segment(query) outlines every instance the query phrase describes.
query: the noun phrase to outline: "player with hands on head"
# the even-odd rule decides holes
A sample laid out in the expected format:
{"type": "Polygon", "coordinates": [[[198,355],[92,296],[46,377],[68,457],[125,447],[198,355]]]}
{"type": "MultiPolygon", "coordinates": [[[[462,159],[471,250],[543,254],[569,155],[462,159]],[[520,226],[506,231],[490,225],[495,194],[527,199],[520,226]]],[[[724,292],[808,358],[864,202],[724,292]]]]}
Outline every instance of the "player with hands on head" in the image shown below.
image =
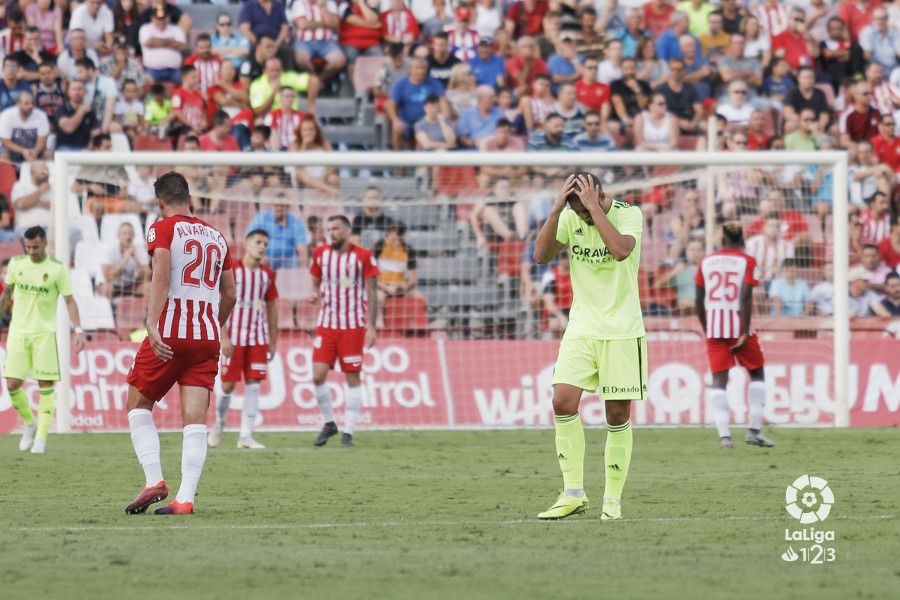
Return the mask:
{"type": "Polygon", "coordinates": [[[256,228],[246,235],[244,261],[235,264],[233,271],[235,281],[237,302],[230,318],[223,328],[222,338],[223,372],[221,378],[222,395],[218,398],[216,423],[209,435],[209,445],[215,447],[220,443],[232,394],[238,381],[245,380],[245,392],[242,409],[240,431],[237,445],[238,449],[264,449],[265,447],[251,436],[258,414],[261,381],[267,377],[268,365],[275,353],[278,334],[277,309],[276,301],[278,297],[275,272],[263,264],[269,238],[268,232],[256,228]]]}
{"type": "Polygon", "coordinates": [[[754,258],[743,251],[744,240],[742,225],[736,221],[728,221],[722,225],[722,249],[701,259],[695,278],[697,315],[706,337],[707,353],[713,380],[712,402],[715,414],[715,421],[722,448],[733,448],[729,425],[729,407],[726,389],[730,370],[736,363],[747,369],[751,379],[748,392],[749,414],[748,431],[745,440],[747,444],[762,447],[773,447],[774,443],[760,433],[766,394],[766,386],[764,380],[764,358],[756,335],[751,328],[752,298],[753,288],[759,286],[760,270],[754,258]]]}
{"type": "Polygon", "coordinates": [[[589,507],[583,484],[585,444],[579,406],[583,392],[597,392],[605,403],[608,432],[605,449],[606,479],[601,520],[621,519],[621,498],[632,454],[631,401],[647,399],[647,349],[638,290],[638,276],[643,220],[640,208],[611,198],[604,193],[599,180],[592,173],[578,173],[568,177],[536,239],[533,259],[538,263],[547,264],[568,245],[573,298],[567,326],[561,342],[552,380],[557,456],[563,475],[564,489],[552,507],[538,515],[538,519],[558,519],[583,512],[589,507]]]}

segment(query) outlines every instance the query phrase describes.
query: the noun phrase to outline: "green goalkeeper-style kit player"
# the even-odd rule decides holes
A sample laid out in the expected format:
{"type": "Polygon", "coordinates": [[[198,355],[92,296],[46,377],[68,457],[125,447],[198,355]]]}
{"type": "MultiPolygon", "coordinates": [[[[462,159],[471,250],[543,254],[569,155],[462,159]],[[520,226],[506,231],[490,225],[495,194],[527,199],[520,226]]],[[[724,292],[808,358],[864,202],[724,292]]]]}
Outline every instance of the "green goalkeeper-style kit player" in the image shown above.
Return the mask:
{"type": "Polygon", "coordinates": [[[3,294],[0,298],[0,321],[8,314],[12,300],[12,316],[6,343],[6,356],[3,371],[12,404],[24,421],[25,427],[20,444],[20,450],[43,454],[54,411],[54,385],[60,378],[59,358],[56,341],[56,325],[58,298],[63,295],[71,322],[75,329],[75,350],[80,353],[84,342],[77,306],[73,298],[68,271],[63,263],[46,254],[47,241],[44,229],[40,227],[31,227],[24,232],[25,255],[13,257],[9,263],[3,294]],[[23,382],[30,375],[37,380],[39,388],[39,415],[36,427],[23,382]]]}
{"type": "Polygon", "coordinates": [[[632,452],[631,401],[647,399],[647,349],[638,290],[638,276],[643,218],[640,208],[606,197],[598,179],[590,173],[579,173],[568,178],[556,198],[555,203],[535,242],[534,259],[541,264],[548,264],[565,246],[569,247],[573,302],[552,379],[557,455],[564,479],[564,491],[548,510],[538,515],[539,519],[558,519],[583,512],[588,508],[588,499],[583,489],[585,438],[578,410],[583,391],[598,391],[605,404],[608,432],[605,449],[605,487],[601,519],[621,519],[621,495],[627,476],[632,452]]]}

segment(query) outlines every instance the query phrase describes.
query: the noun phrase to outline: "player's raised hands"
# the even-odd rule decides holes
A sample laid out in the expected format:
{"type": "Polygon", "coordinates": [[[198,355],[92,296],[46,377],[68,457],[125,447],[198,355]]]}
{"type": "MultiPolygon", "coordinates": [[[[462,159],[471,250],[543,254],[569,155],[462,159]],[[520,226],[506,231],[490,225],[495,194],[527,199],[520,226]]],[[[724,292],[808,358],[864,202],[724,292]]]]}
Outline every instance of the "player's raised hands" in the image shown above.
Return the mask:
{"type": "Polygon", "coordinates": [[[167,361],[173,358],[174,354],[171,347],[165,343],[162,339],[158,329],[152,327],[148,329],[148,338],[151,348],[158,358],[164,361],[167,361]]]}
{"type": "Polygon", "coordinates": [[[574,189],[575,175],[573,174],[566,179],[564,184],[557,194],[554,205],[554,210],[561,211],[565,206],[569,195],[574,189]]]}
{"type": "Polygon", "coordinates": [[[600,190],[594,183],[593,179],[585,175],[580,175],[573,181],[573,190],[586,208],[590,210],[595,207],[600,207],[600,190]]]}

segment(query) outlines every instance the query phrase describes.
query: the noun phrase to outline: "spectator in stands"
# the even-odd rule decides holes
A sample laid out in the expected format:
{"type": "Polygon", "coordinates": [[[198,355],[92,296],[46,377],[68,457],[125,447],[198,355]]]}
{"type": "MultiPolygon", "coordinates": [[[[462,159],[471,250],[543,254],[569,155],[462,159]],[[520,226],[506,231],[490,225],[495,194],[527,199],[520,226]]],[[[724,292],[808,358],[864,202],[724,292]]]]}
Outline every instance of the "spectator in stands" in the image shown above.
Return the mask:
{"type": "Polygon", "coordinates": [[[551,11],[546,14],[543,20],[542,25],[543,29],[542,33],[534,38],[538,48],[538,55],[545,61],[555,52],[560,41],[562,14],[558,11],[551,11]]]}
{"type": "MultiPolygon", "coordinates": [[[[279,0],[248,0],[242,7],[239,17],[239,28],[241,33],[253,47],[262,36],[267,36],[273,41],[277,52],[287,40],[290,33],[290,27],[287,17],[284,4],[279,0]]],[[[272,239],[270,234],[270,245],[272,239]]]]}
{"type": "Polygon", "coordinates": [[[639,8],[633,7],[626,10],[625,23],[625,27],[613,33],[613,39],[617,39],[622,43],[623,57],[634,58],[638,59],[638,43],[640,39],[647,36],[648,32],[644,29],[643,16],[643,11],[639,8]]]}
{"type": "Polygon", "coordinates": [[[808,65],[799,69],[797,79],[797,87],[787,94],[784,100],[783,116],[785,121],[784,130],[788,132],[799,126],[799,114],[805,108],[810,108],[815,111],[820,131],[826,131],[830,118],[830,109],[823,92],[815,87],[815,70],[808,65]]]}
{"type": "Polygon", "coordinates": [[[668,0],[650,0],[642,5],[643,17],[643,23],[649,35],[655,39],[659,39],[671,26],[672,17],[675,9],[672,3],[668,0]]]}
{"type": "Polygon", "coordinates": [[[496,89],[502,87],[506,80],[506,73],[503,59],[494,52],[491,40],[483,37],[479,41],[476,54],[469,62],[472,72],[475,77],[477,85],[490,85],[496,89]]]}
{"type": "Polygon", "coordinates": [[[885,282],[885,296],[879,300],[875,301],[871,306],[872,313],[876,316],[883,317],[900,317],[900,275],[895,272],[890,272],[887,276],[885,282]]]}
{"type": "Polygon", "coordinates": [[[410,16],[413,22],[417,22],[421,23],[421,28],[417,30],[416,38],[420,37],[425,40],[430,39],[439,31],[447,31],[452,25],[454,18],[452,8],[446,0],[434,0],[432,3],[427,0],[412,0],[411,4],[412,8],[410,16]],[[428,11],[423,10],[424,6],[428,6],[428,11]]]}
{"type": "Polygon", "coordinates": [[[17,105],[7,108],[0,113],[0,160],[16,162],[36,160],[43,155],[50,130],[49,120],[41,110],[35,108],[32,93],[28,91],[22,91],[18,97],[17,105]]]}
{"type": "Polygon", "coordinates": [[[810,299],[814,308],[814,314],[820,316],[829,316],[833,315],[834,286],[833,263],[830,260],[823,265],[822,277],[812,288],[810,295],[810,299]]]}
{"type": "Polygon", "coordinates": [[[211,39],[213,51],[224,60],[231,62],[236,68],[240,68],[241,64],[250,54],[250,43],[243,35],[234,32],[232,16],[228,13],[222,12],[217,16],[216,27],[211,39]]]}
{"type": "Polygon", "coordinates": [[[207,127],[206,101],[199,87],[199,78],[195,68],[191,66],[186,66],[181,69],[181,86],[175,89],[172,95],[172,119],[170,129],[175,129],[169,133],[174,136],[189,133],[199,136],[207,127]]]}
{"type": "MultiPolygon", "coordinates": [[[[306,165],[295,168],[298,182],[308,189],[315,189],[336,196],[339,190],[339,179],[335,168],[318,165],[306,165]]],[[[321,128],[314,118],[302,119],[297,138],[291,148],[292,151],[303,152],[332,151],[333,149],[330,143],[324,136],[321,128]]]]}
{"type": "Polygon", "coordinates": [[[383,322],[385,305],[388,298],[408,297],[425,299],[424,295],[416,288],[418,278],[417,273],[417,261],[414,250],[405,241],[406,225],[395,221],[385,228],[384,237],[376,242],[372,248],[372,253],[378,264],[377,289],[379,313],[378,319],[383,322]]]}
{"type": "Polygon", "coordinates": [[[793,210],[786,210],[784,193],[777,189],[771,189],[768,194],[766,199],[759,202],[759,216],[745,228],[747,236],[763,233],[769,219],[774,218],[779,219],[781,224],[780,233],[781,237],[786,240],[794,240],[807,234],[808,227],[800,212],[793,210]]]}
{"type": "Polygon", "coordinates": [[[108,5],[100,0],[86,0],[72,10],[69,22],[69,29],[82,29],[85,33],[88,46],[95,49],[100,54],[107,54],[111,49],[114,27],[113,14],[108,5]]]}
{"type": "Polygon", "coordinates": [[[440,113],[440,96],[433,94],[427,97],[424,104],[425,116],[417,122],[414,127],[415,138],[418,148],[427,151],[454,149],[457,145],[457,137],[450,120],[440,113]]]}
{"type": "Polygon", "coordinates": [[[475,13],[475,18],[473,23],[473,27],[479,37],[479,42],[481,38],[491,38],[498,29],[503,26],[502,7],[494,0],[477,0],[474,7],[475,13]]]}
{"type": "Polygon", "coordinates": [[[757,16],[751,14],[744,19],[741,25],[740,32],[744,35],[746,42],[745,53],[745,57],[757,59],[761,65],[769,65],[771,57],[771,42],[770,37],[766,31],[761,27],[760,20],[757,16]]]}
{"type": "MultiPolygon", "coordinates": [[[[151,22],[142,26],[139,31],[139,39],[141,45],[144,69],[151,82],[169,82],[177,84],[181,83],[180,76],[180,70],[182,66],[182,54],[188,50],[187,40],[184,30],[169,22],[169,15],[165,8],[157,5],[153,13],[151,22]]],[[[256,1],[252,0],[244,8],[256,1]]]]}
{"type": "Polygon", "coordinates": [[[6,27],[0,30],[0,54],[7,55],[11,55],[23,48],[25,20],[23,13],[14,4],[7,10],[5,6],[3,11],[0,15],[0,24],[5,22],[6,27]]]}
{"type": "Polygon", "coordinates": [[[611,94],[609,85],[598,82],[596,76],[599,63],[596,58],[586,58],[581,72],[582,77],[575,82],[577,100],[586,109],[600,112],[605,124],[609,117],[611,110],[611,94]]]}
{"type": "Polygon", "coordinates": [[[699,97],[703,100],[710,98],[712,95],[712,88],[709,82],[714,72],[708,61],[703,56],[691,36],[685,35],[679,39],[681,51],[685,66],[685,74],[684,78],[685,82],[693,84],[697,91],[699,97]]]}
{"type": "Polygon", "coordinates": [[[865,70],[865,81],[871,86],[872,92],[872,99],[874,107],[883,114],[891,113],[900,108],[900,103],[896,99],[896,93],[890,82],[884,78],[884,69],[879,63],[870,63],[865,70]]]}
{"type": "Polygon", "coordinates": [[[836,93],[840,82],[862,72],[864,64],[863,52],[859,45],[851,40],[848,30],[840,18],[832,17],[827,23],[827,35],[819,44],[819,58],[817,62],[822,79],[831,84],[836,93]]]}
{"type": "Polygon", "coordinates": [[[849,282],[849,314],[850,318],[868,317],[872,315],[872,305],[876,303],[880,300],[880,295],[871,290],[868,279],[868,274],[865,269],[859,267],[855,267],[850,269],[848,276],[849,282]]]}
{"type": "Polygon", "coordinates": [[[176,25],[184,32],[186,36],[190,34],[192,30],[192,21],[190,15],[186,12],[182,11],[176,4],[177,0],[151,0],[140,15],[140,26],[151,22],[155,12],[162,10],[166,12],[171,23],[176,25]]]}
{"type": "Polygon", "coordinates": [[[20,67],[18,62],[13,56],[9,55],[3,58],[3,65],[2,78],[0,78],[0,111],[5,110],[16,105],[19,95],[23,92],[31,92],[31,86],[24,80],[19,77],[20,67]]]}
{"type": "Polygon", "coordinates": [[[805,280],[797,278],[797,264],[794,258],[785,258],[781,267],[780,276],[773,281],[769,287],[768,293],[771,304],[771,316],[779,316],[794,317],[812,314],[814,307],[809,286],[805,280]]]}
{"type": "Polygon", "coordinates": [[[139,50],[139,30],[143,22],[140,8],[134,0],[116,0],[112,5],[113,20],[114,26],[114,33],[124,36],[129,47],[139,50]]]}
{"type": "Polygon", "coordinates": [[[100,60],[96,51],[92,48],[87,47],[85,32],[80,29],[71,29],[69,33],[68,49],[61,52],[58,57],[56,64],[61,76],[66,80],[72,80],[76,78],[76,61],[83,58],[89,58],[98,64],[100,60]]]}
{"type": "Polygon", "coordinates": [[[166,95],[165,87],[161,84],[152,84],[150,91],[150,96],[146,103],[144,117],[147,127],[146,133],[159,136],[162,140],[166,135],[170,124],[174,119],[171,100],[166,95]]]}
{"type": "Polygon", "coordinates": [[[794,244],[782,235],[782,220],[776,216],[769,216],[765,222],[763,233],[751,236],[747,241],[746,248],[747,253],[754,257],[761,270],[763,280],[768,283],[775,278],[777,270],[785,259],[794,258],[794,244]]]}
{"type": "Polygon", "coordinates": [[[574,137],[584,131],[584,114],[581,107],[577,101],[577,95],[575,85],[571,83],[567,83],[560,86],[558,95],[558,99],[553,105],[552,110],[564,118],[564,131],[563,135],[568,138],[574,137]]]}
{"type": "Polygon", "coordinates": [[[586,59],[591,58],[599,61],[602,57],[604,45],[604,38],[597,29],[597,11],[590,5],[581,7],[578,12],[579,16],[579,23],[580,27],[577,32],[576,45],[576,50],[578,54],[586,59]]]}
{"type": "Polygon", "coordinates": [[[404,54],[404,47],[400,44],[390,44],[387,51],[388,55],[388,59],[375,76],[374,85],[372,89],[372,94],[376,101],[376,107],[380,109],[389,98],[394,85],[398,81],[408,76],[409,59],[404,54]]]}
{"type": "Polygon", "coordinates": [[[773,55],[784,58],[794,70],[803,67],[813,67],[820,51],[816,42],[806,29],[806,21],[805,12],[802,8],[794,7],[790,12],[786,27],[782,32],[772,35],[771,45],[773,55]]]}
{"type": "MultiPolygon", "coordinates": [[[[513,136],[513,125],[507,118],[501,118],[496,123],[493,135],[479,139],[478,150],[486,152],[520,152],[526,150],[521,138],[513,136]]],[[[480,170],[480,175],[487,180],[492,180],[497,177],[506,177],[512,180],[516,180],[523,175],[526,170],[522,167],[510,166],[483,166],[480,170]]]]}
{"type": "Polygon", "coordinates": [[[570,145],[570,138],[565,137],[564,132],[564,118],[557,113],[551,113],[547,118],[542,131],[534,131],[529,138],[527,151],[567,151],[572,149],[570,145]]]}
{"type": "Polygon", "coordinates": [[[542,282],[541,300],[544,317],[547,321],[547,329],[554,338],[561,338],[568,324],[568,318],[573,299],[571,277],[569,269],[568,251],[564,251],[560,255],[556,265],[550,268],[544,275],[542,282]]]}
{"type": "Polygon", "coordinates": [[[218,81],[211,85],[207,90],[208,107],[212,113],[217,110],[224,110],[230,117],[234,118],[249,106],[247,89],[238,79],[238,72],[231,61],[225,60],[220,67],[218,81]]]}
{"type": "Polygon", "coordinates": [[[724,31],[724,21],[721,12],[716,11],[709,14],[707,18],[707,24],[708,30],[699,37],[703,54],[706,59],[714,65],[717,65],[719,60],[728,50],[730,46],[730,35],[724,31]]]}
{"type": "Polygon", "coordinates": [[[373,1],[371,7],[368,0],[351,0],[347,2],[342,2],[339,6],[341,12],[340,17],[339,38],[342,50],[349,64],[348,71],[351,81],[353,77],[353,69],[358,56],[380,56],[384,54],[381,44],[382,40],[381,25],[378,9],[378,3],[373,1]]]}
{"type": "Polygon", "coordinates": [[[277,49],[274,38],[265,35],[258,37],[258,41],[247,58],[242,63],[240,67],[240,79],[241,83],[245,88],[249,88],[250,84],[264,73],[266,63],[271,59],[276,57],[277,49]]]}
{"type": "Polygon", "coordinates": [[[222,59],[212,52],[212,46],[211,37],[204,33],[197,36],[195,43],[195,52],[184,60],[184,64],[192,66],[197,70],[200,90],[205,96],[208,92],[208,88],[213,85],[219,80],[219,76],[222,59]]]}
{"type": "Polygon", "coordinates": [[[272,135],[270,127],[263,125],[256,125],[253,129],[249,136],[249,147],[241,149],[244,151],[259,152],[268,152],[275,149],[269,145],[272,135]]]}
{"type": "Polygon", "coordinates": [[[395,225],[395,221],[383,211],[383,196],[381,190],[376,186],[368,186],[364,192],[362,198],[362,211],[353,216],[351,226],[353,243],[369,248],[374,247],[375,243],[384,238],[388,228],[395,225]]]}
{"type": "MultiPolygon", "coordinates": [[[[419,37],[420,33],[419,25],[414,14],[406,6],[403,0],[391,0],[389,9],[384,11],[380,16],[381,26],[381,35],[384,42],[390,44],[399,44],[403,49],[404,56],[408,55],[410,49],[419,37]]],[[[442,26],[434,31],[444,31],[442,26]]]]}
{"type": "Polygon", "coordinates": [[[100,265],[103,281],[97,284],[96,289],[97,294],[111,299],[126,296],[145,296],[150,278],[149,258],[147,253],[135,240],[135,233],[133,225],[128,222],[124,222],[119,225],[117,233],[117,242],[107,245],[105,252],[101,259],[100,265]]]}
{"type": "MultiPolygon", "coordinates": [[[[124,167],[107,165],[89,165],[80,167],[71,191],[84,197],[84,213],[93,216],[99,225],[102,215],[129,212],[138,212],[140,207],[133,201],[126,198],[128,176],[124,167]]],[[[90,150],[96,152],[108,152],[112,149],[111,140],[108,134],[101,133],[94,136],[90,142],[90,150]]]]}
{"type": "Polygon", "coordinates": [[[247,227],[246,232],[257,230],[265,230],[269,237],[269,241],[266,251],[266,260],[269,267],[273,269],[303,269],[307,268],[308,249],[307,245],[309,237],[303,221],[290,212],[290,205],[285,192],[278,192],[271,209],[259,212],[247,227]]]}
{"type": "Polygon", "coordinates": [[[475,30],[470,28],[474,15],[472,9],[467,6],[460,5],[455,12],[455,20],[452,26],[447,29],[450,52],[460,60],[467,63],[475,54],[479,39],[479,37],[475,30]]]}
{"type": "Polygon", "coordinates": [[[678,10],[684,12],[688,17],[689,23],[689,27],[691,34],[699,37],[707,32],[709,27],[708,20],[709,15],[716,10],[716,6],[704,0],[683,0],[677,4],[678,10]]]}
{"type": "Polygon", "coordinates": [[[269,144],[271,148],[281,151],[285,151],[294,144],[297,132],[306,115],[302,111],[294,110],[295,100],[295,94],[294,89],[288,86],[283,86],[280,91],[280,107],[267,113],[262,122],[271,129],[269,144]]]}
{"type": "Polygon", "coordinates": [[[76,68],[77,78],[84,83],[86,101],[91,102],[95,113],[99,121],[102,132],[108,133],[117,96],[119,91],[114,80],[108,76],[99,75],[96,64],[90,58],[84,58],[76,62],[76,68]]]}
{"type": "Polygon", "coordinates": [[[20,233],[33,226],[47,227],[51,219],[52,192],[49,180],[49,171],[46,163],[36,160],[30,163],[30,177],[22,177],[14,185],[11,191],[11,201],[15,209],[15,230],[20,233]]]}
{"type": "Polygon", "coordinates": [[[669,75],[669,69],[668,64],[657,56],[656,46],[653,40],[648,37],[643,37],[638,41],[636,61],[637,59],[637,78],[648,82],[652,89],[664,83],[669,75]]]}
{"type": "Polygon", "coordinates": [[[685,133],[693,133],[699,129],[702,116],[702,104],[693,84],[684,83],[685,64],[681,58],[673,58],[669,60],[668,76],[666,81],[655,89],[655,93],[661,93],[665,97],[667,110],[675,116],[681,131],[685,133]]]}
{"type": "Polygon", "coordinates": [[[839,15],[842,20],[846,23],[850,31],[850,34],[853,40],[858,40],[863,29],[873,23],[873,17],[875,12],[881,5],[880,0],[848,0],[841,5],[839,15]]]}
{"type": "Polygon", "coordinates": [[[491,191],[483,201],[475,204],[470,212],[469,219],[478,248],[486,248],[490,244],[520,239],[524,239],[528,232],[528,209],[524,202],[517,201],[510,188],[510,181],[504,177],[499,177],[494,183],[491,191]]]}
{"type": "Polygon", "coordinates": [[[721,0],[719,11],[722,16],[723,22],[723,30],[727,33],[732,35],[739,33],[742,25],[749,15],[748,11],[742,6],[737,3],[737,0],[721,0]]]}
{"type": "Polygon", "coordinates": [[[556,93],[561,85],[565,83],[573,83],[582,77],[583,70],[576,51],[573,37],[568,33],[562,36],[556,52],[549,57],[547,61],[547,69],[551,79],[553,92],[556,93]]]}
{"type": "Polygon", "coordinates": [[[157,179],[153,175],[153,170],[151,166],[147,165],[136,165],[134,174],[129,176],[129,181],[127,191],[127,197],[138,203],[142,215],[148,214],[157,210],[156,197],[153,185],[157,179]]]}
{"type": "Polygon", "coordinates": [[[498,121],[503,117],[503,113],[496,105],[496,94],[491,86],[483,85],[476,90],[477,104],[461,113],[456,128],[459,146],[465,148],[476,148],[480,140],[487,138],[494,134],[498,121]]]}
{"type": "Polygon", "coordinates": [[[55,56],[41,49],[39,30],[35,27],[30,26],[25,29],[23,45],[22,49],[10,55],[20,64],[19,76],[24,80],[30,82],[34,82],[39,78],[38,71],[39,65],[47,61],[54,62],[55,56]]]}
{"type": "Polygon", "coordinates": [[[862,212],[859,220],[860,228],[859,244],[863,247],[870,244],[876,245],[889,236],[891,227],[891,206],[887,193],[880,191],[875,193],[871,200],[869,209],[862,212]]]}
{"type": "Polygon", "coordinates": [[[841,139],[841,147],[848,148],[859,142],[870,140],[878,134],[878,125],[881,119],[881,113],[872,106],[872,89],[869,83],[861,81],[855,84],[852,91],[853,105],[840,116],[839,124],[841,139]]]}
{"type": "Polygon", "coordinates": [[[887,266],[899,272],[900,264],[900,214],[894,214],[893,219],[890,237],[883,240],[877,245],[882,259],[887,266]]]}
{"type": "Polygon", "coordinates": [[[811,108],[804,108],[800,114],[800,123],[798,128],[784,137],[785,150],[794,151],[813,151],[817,150],[819,145],[818,138],[819,133],[815,113],[811,108]]]}
{"type": "Polygon", "coordinates": [[[700,261],[703,257],[704,242],[699,239],[688,240],[685,250],[684,258],[679,258],[673,267],[658,275],[654,280],[653,287],[658,289],[672,286],[676,289],[677,309],[680,316],[694,315],[695,299],[695,286],[694,279],[700,261]]]}
{"type": "Polygon", "coordinates": [[[616,149],[616,143],[614,138],[607,132],[603,126],[603,121],[600,113],[596,111],[588,111],[584,117],[584,131],[573,138],[572,143],[573,148],[579,151],[611,151],[616,149]]]}
{"type": "Polygon", "coordinates": [[[747,130],[747,150],[762,150],[766,148],[768,143],[769,137],[766,132],[766,126],[763,112],[760,110],[755,110],[751,115],[747,130]]]}
{"type": "Polygon", "coordinates": [[[516,105],[514,105],[512,91],[508,88],[502,87],[497,90],[497,105],[503,114],[503,116],[513,124],[515,134],[524,134],[524,122],[521,117],[521,114],[516,105]]]}
{"type": "Polygon", "coordinates": [[[338,42],[338,31],[341,19],[338,13],[337,3],[333,0],[296,0],[292,3],[291,19],[295,27],[294,57],[297,67],[303,71],[314,72],[313,61],[318,59],[326,62],[318,75],[322,81],[328,82],[340,73],[347,64],[347,60],[338,42]]]}
{"type": "Polygon", "coordinates": [[[312,256],[316,247],[328,243],[322,219],[316,215],[310,215],[307,219],[306,224],[309,237],[308,250],[308,256],[312,256]]]}
{"type": "Polygon", "coordinates": [[[878,129],[879,134],[871,140],[872,146],[878,161],[885,164],[894,170],[896,180],[896,174],[900,174],[900,139],[894,133],[896,122],[895,116],[891,114],[881,116],[878,129]]]}
{"type": "Polygon", "coordinates": [[[212,126],[208,132],[199,137],[200,151],[231,151],[236,152],[240,150],[237,141],[231,134],[231,128],[230,117],[223,111],[217,111],[214,116],[212,126]]]}
{"type": "Polygon", "coordinates": [[[727,52],[717,61],[717,70],[722,82],[728,84],[736,80],[743,80],[750,88],[759,88],[763,82],[763,72],[762,65],[756,57],[745,57],[746,47],[746,40],[743,34],[736,33],[731,35],[727,52]]]}
{"type": "Polygon", "coordinates": [[[533,37],[523,36],[517,41],[517,54],[506,61],[507,85],[519,95],[524,95],[532,86],[538,76],[548,76],[547,64],[538,56],[538,47],[533,37]]]}
{"type": "MultiPolygon", "coordinates": [[[[385,105],[385,111],[391,123],[391,135],[393,148],[397,150],[402,149],[408,144],[412,136],[415,123],[424,116],[424,100],[431,94],[442,96],[444,91],[440,83],[428,76],[428,62],[424,59],[417,57],[410,60],[409,75],[397,81],[391,91],[390,99],[385,105]]],[[[441,111],[445,116],[449,115],[449,106],[443,96],[441,102],[441,111]]]]}
{"type": "Polygon", "coordinates": [[[265,115],[272,109],[280,108],[280,89],[286,86],[293,88],[298,95],[306,93],[307,101],[306,112],[315,114],[315,104],[320,88],[320,81],[317,76],[310,73],[301,73],[294,71],[284,71],[280,60],[276,58],[271,58],[266,61],[264,73],[253,81],[248,88],[248,96],[250,106],[257,117],[265,115]]]}
{"type": "Polygon", "coordinates": [[[898,66],[898,55],[900,55],[900,32],[889,27],[887,10],[883,7],[879,7],[872,11],[871,23],[860,30],[859,44],[864,52],[865,60],[879,64],[889,71],[898,66]]]}
{"type": "Polygon", "coordinates": [[[791,69],[787,61],[782,58],[775,58],[771,66],[770,73],[766,76],[761,89],[763,95],[767,98],[770,105],[779,111],[783,108],[785,99],[797,86],[796,82],[791,74],[791,69]]]}
{"type": "Polygon", "coordinates": [[[111,54],[102,59],[99,66],[101,75],[113,79],[120,90],[126,81],[130,80],[141,90],[144,86],[144,72],[140,62],[130,56],[130,51],[125,36],[121,34],[116,34],[113,39],[112,50],[111,54]]]}
{"type": "MultiPolygon", "coordinates": [[[[597,80],[602,83],[608,84],[622,77],[622,64],[623,60],[622,43],[618,40],[610,40],[608,43],[604,52],[604,58],[598,65],[597,80]]],[[[634,58],[629,58],[629,60],[636,62],[634,58]]]]}
{"type": "Polygon", "coordinates": [[[547,116],[553,111],[554,98],[551,92],[551,87],[549,77],[545,75],[538,75],[531,85],[531,94],[520,97],[519,110],[524,128],[527,132],[531,132],[542,129],[547,116]]]}
{"type": "Polygon", "coordinates": [[[664,94],[660,92],[654,92],[647,109],[638,114],[634,120],[634,137],[636,150],[653,151],[668,151],[673,150],[677,147],[680,137],[678,119],[666,109],[666,99],[664,94]]]}
{"type": "Polygon", "coordinates": [[[59,111],[56,126],[56,151],[78,151],[87,148],[92,136],[99,133],[100,122],[93,110],[91,103],[85,99],[85,84],[78,79],[70,81],[67,92],[67,101],[59,111]]]}
{"type": "Polygon", "coordinates": [[[649,103],[652,91],[648,83],[636,78],[637,71],[636,62],[632,59],[625,59],[622,64],[622,78],[611,83],[611,100],[614,111],[615,118],[626,131],[626,137],[634,136],[630,131],[634,119],[649,103]]]}
{"type": "Polygon", "coordinates": [[[850,197],[851,203],[860,206],[871,201],[879,190],[885,195],[889,194],[895,176],[893,170],[888,165],[880,163],[874,153],[871,142],[863,141],[855,145],[855,153],[851,153],[851,160],[849,168],[850,184],[850,197]]]}
{"type": "Polygon", "coordinates": [[[57,75],[57,70],[51,61],[40,64],[38,71],[39,79],[34,85],[35,99],[35,105],[46,114],[52,125],[55,125],[57,116],[66,101],[66,95],[63,89],[61,80],[57,75]]]}
{"type": "MultiPolygon", "coordinates": [[[[46,51],[56,56],[64,45],[63,15],[61,10],[54,0],[39,0],[29,4],[24,8],[24,12],[28,26],[37,27],[40,34],[41,47],[46,51]]],[[[73,29],[70,24],[69,31],[73,29]]]]}
{"type": "Polygon", "coordinates": [[[671,28],[663,33],[657,40],[657,53],[660,58],[668,62],[672,58],[683,58],[680,42],[680,38],[685,35],[690,35],[694,41],[696,53],[700,53],[700,44],[699,40],[688,32],[688,17],[686,13],[680,10],[676,10],[671,17],[671,28]]]}
{"type": "Polygon", "coordinates": [[[465,63],[459,63],[452,68],[450,78],[444,95],[451,109],[451,117],[456,118],[468,109],[474,107],[477,101],[476,96],[476,84],[469,65],[465,63]]]}
{"type": "Polygon", "coordinates": [[[450,48],[448,36],[446,32],[440,31],[433,36],[431,43],[431,51],[428,57],[428,73],[430,78],[436,81],[441,85],[443,90],[446,91],[450,78],[453,67],[462,62],[462,61],[450,52],[450,48]]]}
{"type": "Polygon", "coordinates": [[[719,102],[716,108],[716,112],[724,117],[727,123],[726,130],[730,131],[739,128],[745,128],[748,124],[754,108],[748,103],[747,99],[749,92],[747,84],[741,80],[733,80],[728,87],[728,102],[719,102]]]}
{"type": "Polygon", "coordinates": [[[865,243],[859,252],[859,263],[850,267],[864,269],[868,274],[868,280],[871,290],[881,293],[885,291],[886,276],[893,270],[883,263],[877,245],[872,243],[865,243]]]}
{"type": "Polygon", "coordinates": [[[525,36],[533,36],[540,35],[543,31],[543,19],[549,11],[549,3],[545,0],[517,0],[509,8],[505,20],[505,27],[515,40],[525,36]]]}

